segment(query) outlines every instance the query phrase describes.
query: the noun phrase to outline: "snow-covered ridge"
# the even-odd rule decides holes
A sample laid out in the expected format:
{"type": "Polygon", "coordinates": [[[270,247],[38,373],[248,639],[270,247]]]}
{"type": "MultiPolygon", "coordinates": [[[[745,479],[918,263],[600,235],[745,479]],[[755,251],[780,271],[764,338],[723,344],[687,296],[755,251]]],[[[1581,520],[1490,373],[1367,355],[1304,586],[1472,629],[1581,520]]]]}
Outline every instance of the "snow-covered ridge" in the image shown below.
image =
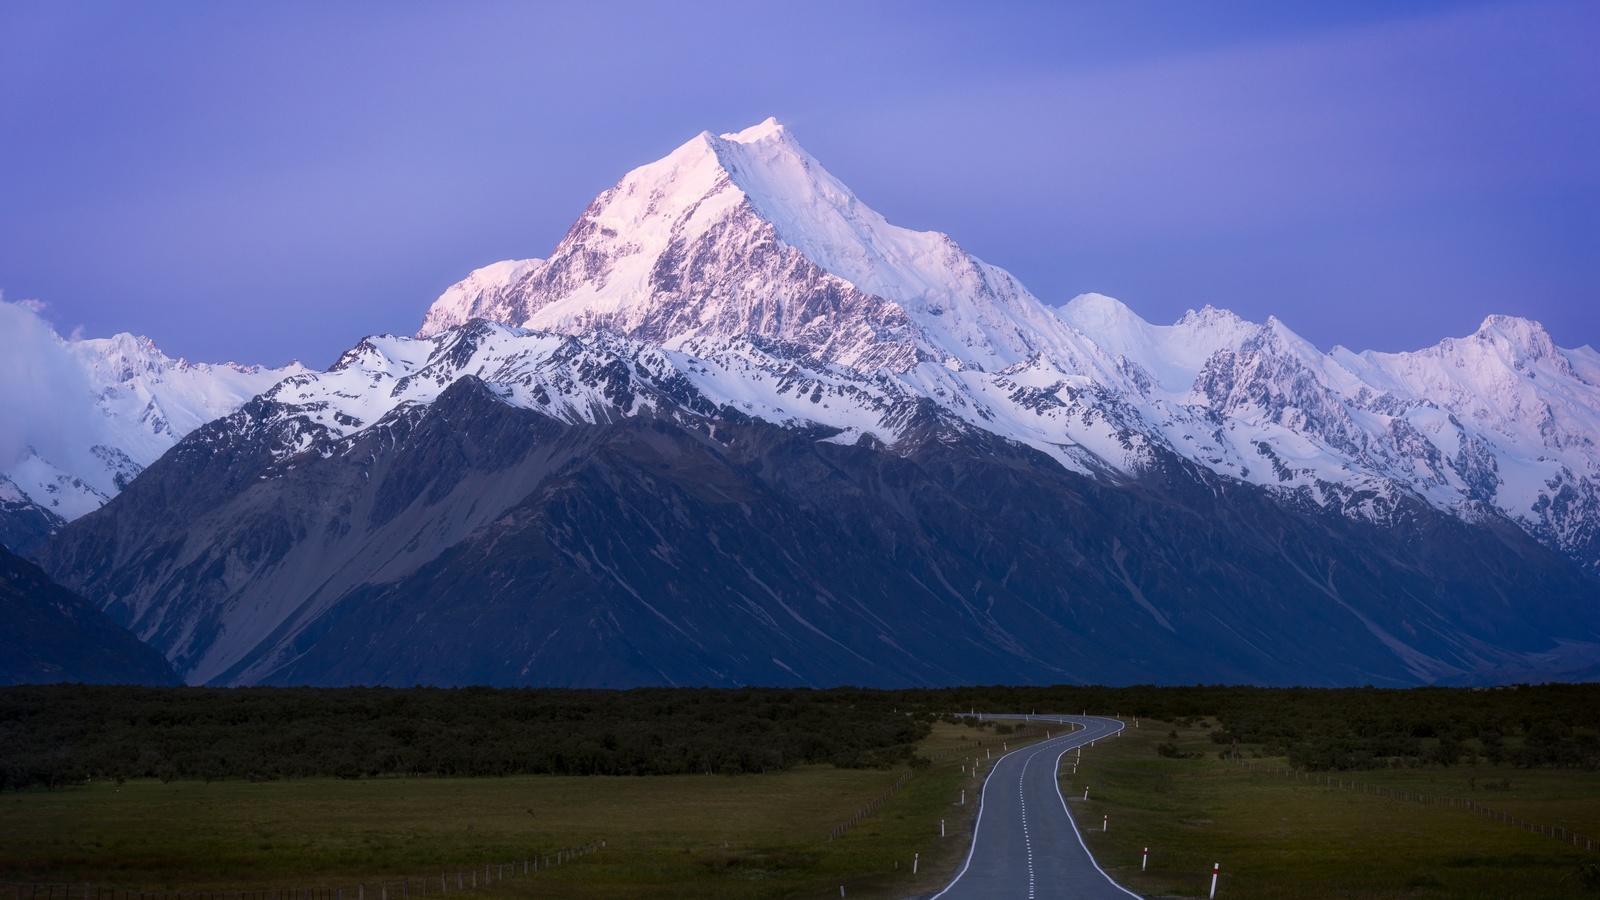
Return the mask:
{"type": "Polygon", "coordinates": [[[1600,574],[1600,353],[1588,348],[1558,349],[1539,322],[1491,315],[1474,334],[1410,353],[1354,353],[1341,347],[1324,354],[1274,319],[1260,326],[1214,308],[1188,314],[1172,326],[1152,326],[1112,299],[1085,295],[1061,307],[1060,314],[1107,352],[1148,375],[1140,415],[1177,450],[1218,472],[1326,501],[1328,485],[1361,489],[1371,484],[1421,497],[1439,508],[1473,516],[1487,507],[1507,516],[1590,571],[1600,574]]]}
{"type": "Polygon", "coordinates": [[[478,321],[421,340],[387,335],[368,337],[325,373],[307,373],[286,379],[262,395],[279,424],[292,424],[299,439],[284,451],[284,460],[302,452],[337,453],[342,442],[408,409],[428,405],[460,377],[476,377],[508,403],[572,423],[600,423],[636,415],[685,416],[708,422],[730,415],[756,417],[785,427],[821,428],[833,442],[854,443],[867,437],[893,447],[912,426],[929,424],[922,417],[926,398],[936,398],[944,426],[1000,429],[1057,456],[1066,465],[1085,472],[1103,468],[1100,460],[1111,457],[1132,465],[1116,424],[1102,415],[1085,415],[1083,423],[1072,423],[1072,413],[1088,413],[1071,384],[1038,379],[1033,369],[1004,374],[952,370],[925,362],[909,373],[864,372],[837,365],[807,365],[784,355],[794,348],[757,338],[691,339],[678,349],[668,349],[598,331],[575,337],[478,321]],[[1053,391],[1062,396],[1038,401],[1053,391]]]}
{"type": "Polygon", "coordinates": [[[205,364],[167,358],[149,338],[120,334],[104,339],[67,340],[57,335],[33,311],[2,303],[8,326],[7,351],[26,360],[26,371],[0,370],[5,382],[0,389],[10,395],[31,391],[36,401],[10,403],[5,422],[8,452],[0,462],[0,478],[10,502],[32,504],[67,522],[99,507],[122,490],[139,472],[198,426],[238,409],[248,399],[285,377],[308,371],[297,362],[279,369],[231,364],[205,364]]]}

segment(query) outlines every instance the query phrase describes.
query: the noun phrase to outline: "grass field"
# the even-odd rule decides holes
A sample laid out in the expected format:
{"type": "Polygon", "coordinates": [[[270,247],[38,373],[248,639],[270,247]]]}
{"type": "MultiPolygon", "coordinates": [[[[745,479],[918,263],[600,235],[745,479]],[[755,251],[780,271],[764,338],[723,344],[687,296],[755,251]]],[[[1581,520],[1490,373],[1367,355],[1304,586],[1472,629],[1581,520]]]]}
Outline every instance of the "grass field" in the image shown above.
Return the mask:
{"type": "MultiPolygon", "coordinates": [[[[80,882],[153,891],[344,887],[512,861],[604,838],[608,848],[555,869],[483,889],[483,894],[536,898],[833,898],[843,884],[850,899],[889,900],[930,892],[947,883],[966,851],[979,785],[964,768],[972,757],[1028,740],[940,724],[918,750],[940,761],[911,779],[884,807],[832,842],[826,834],[894,783],[906,770],[844,770],[818,766],[764,775],[719,776],[312,779],[268,782],[130,781],[0,795],[0,881],[80,882]],[[921,854],[920,872],[909,872],[913,854],[921,854]]],[[[1249,774],[1218,758],[1206,728],[1149,722],[1087,750],[1077,776],[1062,780],[1069,798],[1090,787],[1091,801],[1070,803],[1098,860],[1122,883],[1148,896],[1204,896],[1212,862],[1223,864],[1219,898],[1527,898],[1591,896],[1573,873],[1598,857],[1460,810],[1334,791],[1279,776],[1249,774]],[[1166,740],[1204,759],[1162,759],[1154,748],[1166,740]],[[1151,870],[1139,873],[1139,852],[1151,847],[1151,870]]],[[[1600,775],[1591,772],[1455,767],[1344,773],[1357,780],[1425,793],[1468,797],[1528,820],[1600,833],[1600,775]],[[1486,790],[1507,778],[1510,789],[1486,790]]]]}
{"type": "Polygon", "coordinates": [[[772,774],[735,776],[579,777],[312,779],[255,783],[140,780],[0,795],[0,881],[86,882],[137,890],[228,890],[282,887],[339,887],[425,875],[511,861],[604,838],[608,848],[534,877],[513,879],[489,890],[530,897],[611,898],[629,897],[740,898],[836,896],[841,884],[852,898],[899,898],[943,885],[965,852],[966,822],[976,804],[955,805],[963,786],[974,801],[976,783],[961,769],[967,755],[952,752],[981,740],[998,748],[1003,739],[960,726],[939,725],[918,750],[943,759],[909,780],[888,804],[836,840],[827,841],[828,832],[887,789],[907,770],[847,770],[815,766],[772,774]],[[910,873],[914,853],[923,857],[917,878],[910,873]],[[949,837],[938,837],[942,817],[949,837]]]}
{"type": "MultiPolygon", "coordinates": [[[[1337,791],[1281,776],[1245,773],[1234,763],[1220,760],[1205,728],[1176,729],[1171,723],[1146,722],[1088,751],[1076,777],[1063,775],[1063,794],[1080,797],[1088,786],[1091,800],[1069,803],[1100,864],[1124,885],[1149,896],[1205,896],[1213,862],[1222,864],[1218,898],[1564,898],[1600,895],[1585,889],[1576,872],[1582,864],[1600,862],[1600,853],[1582,851],[1457,808],[1426,806],[1372,795],[1337,791]],[[1203,752],[1201,759],[1162,759],[1155,750],[1159,742],[1174,742],[1181,752],[1203,752]],[[1139,872],[1142,848],[1150,847],[1150,871],[1139,872]],[[1109,816],[1109,830],[1101,833],[1102,816],[1109,816]]],[[[1600,773],[1565,770],[1494,769],[1483,765],[1333,773],[1338,777],[1422,793],[1469,798],[1532,822],[1564,826],[1592,836],[1600,835],[1600,773]],[[1488,790],[1484,785],[1509,778],[1510,789],[1488,790]]]]}

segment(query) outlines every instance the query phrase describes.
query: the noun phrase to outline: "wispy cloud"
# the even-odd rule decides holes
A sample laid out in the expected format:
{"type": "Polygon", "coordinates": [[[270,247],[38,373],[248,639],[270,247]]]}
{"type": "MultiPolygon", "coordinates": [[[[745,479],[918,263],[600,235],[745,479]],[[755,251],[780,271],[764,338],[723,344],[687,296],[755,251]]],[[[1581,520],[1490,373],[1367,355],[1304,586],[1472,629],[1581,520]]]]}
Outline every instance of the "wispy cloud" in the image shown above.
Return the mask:
{"type": "Polygon", "coordinates": [[[94,464],[85,451],[102,439],[91,387],[85,373],[49,324],[38,315],[43,304],[25,301],[16,303],[0,300],[0,470],[12,466],[33,451],[69,471],[86,471],[94,464]]]}

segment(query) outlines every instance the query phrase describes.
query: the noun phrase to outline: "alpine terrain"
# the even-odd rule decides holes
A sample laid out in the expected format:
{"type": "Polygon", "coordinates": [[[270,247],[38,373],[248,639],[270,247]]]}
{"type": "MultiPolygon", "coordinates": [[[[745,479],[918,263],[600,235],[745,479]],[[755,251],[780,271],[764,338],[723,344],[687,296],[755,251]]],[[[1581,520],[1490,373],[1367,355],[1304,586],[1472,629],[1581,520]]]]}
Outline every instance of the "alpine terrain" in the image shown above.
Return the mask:
{"type": "Polygon", "coordinates": [[[770,120],[734,135],[701,135],[597,197],[547,258],[494,263],[452,287],[430,308],[416,337],[369,336],[325,372],[294,372],[233,411],[190,432],[100,509],[77,519],[36,550],[47,569],[163,652],[189,683],[634,685],[1181,681],[1398,685],[1600,675],[1600,353],[1557,348],[1538,322],[1491,316],[1475,334],[1402,355],[1317,350],[1274,318],[1258,325],[1209,306],[1169,326],[1150,325],[1114,299],[1090,293],[1053,308],[949,238],[890,226],[770,120]]]}
{"type": "MultiPolygon", "coordinates": [[[[5,424],[7,437],[20,443],[9,457],[0,457],[0,545],[25,553],[67,522],[97,508],[121,491],[135,476],[196,426],[232,411],[285,376],[307,371],[297,363],[278,370],[256,366],[198,364],[166,357],[150,339],[122,333],[108,339],[63,340],[36,319],[17,323],[40,371],[38,377],[52,379],[46,401],[28,404],[5,424]]],[[[26,386],[8,385],[9,390],[26,390],[26,386]]]]}

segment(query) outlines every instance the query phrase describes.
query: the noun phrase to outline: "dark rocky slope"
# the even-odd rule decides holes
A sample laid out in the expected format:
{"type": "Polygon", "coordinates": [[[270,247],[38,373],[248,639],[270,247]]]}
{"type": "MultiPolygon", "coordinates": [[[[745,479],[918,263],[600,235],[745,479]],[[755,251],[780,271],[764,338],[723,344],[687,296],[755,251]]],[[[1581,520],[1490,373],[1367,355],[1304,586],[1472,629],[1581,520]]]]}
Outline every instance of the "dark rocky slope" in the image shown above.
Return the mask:
{"type": "Polygon", "coordinates": [[[19,553],[28,553],[66,523],[62,517],[28,499],[7,497],[0,489],[0,545],[19,553]]]}
{"type": "Polygon", "coordinates": [[[134,637],[81,597],[53,582],[39,567],[0,547],[0,654],[0,684],[73,682],[163,685],[179,683],[177,677],[160,654],[134,637]]]}
{"type": "Polygon", "coordinates": [[[162,649],[191,682],[306,684],[928,684],[1016,682],[1234,682],[1342,684],[1467,681],[1520,667],[1569,665],[1542,652],[1582,658],[1600,641],[1600,585],[1508,523],[1489,516],[1476,525],[1412,502],[1382,527],[1313,507],[1289,509],[1266,493],[1164,454],[1137,479],[1108,484],[1068,472],[1048,457],[983,432],[952,427],[931,409],[896,447],[838,445],[725,411],[708,418],[681,409],[594,425],[566,423],[503,403],[484,383],[467,376],[426,407],[407,407],[343,442],[283,457],[294,436],[259,402],[188,437],[103,509],[71,524],[41,549],[48,568],[162,649]]]}

